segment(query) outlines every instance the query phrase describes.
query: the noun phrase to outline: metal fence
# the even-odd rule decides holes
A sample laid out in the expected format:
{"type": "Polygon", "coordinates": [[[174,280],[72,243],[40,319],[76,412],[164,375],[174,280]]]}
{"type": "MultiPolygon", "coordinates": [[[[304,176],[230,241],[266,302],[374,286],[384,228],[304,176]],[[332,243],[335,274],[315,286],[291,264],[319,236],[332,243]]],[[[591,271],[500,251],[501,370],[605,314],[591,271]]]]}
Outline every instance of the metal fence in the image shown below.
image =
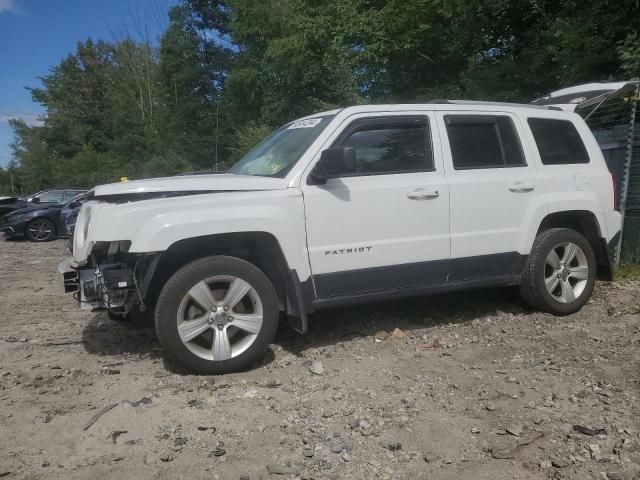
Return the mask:
{"type": "Polygon", "coordinates": [[[600,105],[575,110],[582,115],[599,143],[610,170],[615,177],[619,206],[624,218],[621,240],[616,251],[616,261],[640,263],[640,108],[638,104],[638,84],[634,92],[608,97],[600,105]]]}

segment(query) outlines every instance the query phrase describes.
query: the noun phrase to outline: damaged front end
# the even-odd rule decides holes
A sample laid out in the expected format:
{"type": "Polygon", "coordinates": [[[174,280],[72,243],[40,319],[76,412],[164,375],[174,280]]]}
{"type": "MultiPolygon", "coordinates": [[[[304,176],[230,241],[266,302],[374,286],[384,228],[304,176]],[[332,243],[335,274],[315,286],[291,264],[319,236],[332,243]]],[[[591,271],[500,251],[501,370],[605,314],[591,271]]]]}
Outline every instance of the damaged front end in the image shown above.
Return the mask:
{"type": "Polygon", "coordinates": [[[107,309],[114,314],[124,316],[136,309],[143,312],[146,308],[145,301],[151,281],[161,255],[160,253],[128,253],[130,242],[126,241],[98,242],[93,246],[91,254],[83,265],[78,265],[69,259],[62,261],[58,267],[59,278],[64,293],[73,293],[75,299],[79,301],[83,310],[92,310],[107,309]]]}

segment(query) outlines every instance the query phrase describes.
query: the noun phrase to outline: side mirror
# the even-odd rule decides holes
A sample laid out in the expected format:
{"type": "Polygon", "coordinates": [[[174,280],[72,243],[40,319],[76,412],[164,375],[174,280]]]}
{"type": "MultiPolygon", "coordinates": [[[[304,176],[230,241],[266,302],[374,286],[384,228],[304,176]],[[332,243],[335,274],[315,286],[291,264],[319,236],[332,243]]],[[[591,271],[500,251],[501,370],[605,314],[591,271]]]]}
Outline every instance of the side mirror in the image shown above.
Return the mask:
{"type": "Polygon", "coordinates": [[[322,151],[320,159],[316,164],[311,174],[311,178],[315,184],[325,184],[327,179],[337,177],[342,175],[356,172],[356,162],[355,149],[352,147],[333,147],[322,151]]]}
{"type": "Polygon", "coordinates": [[[40,203],[41,201],[42,200],[38,197],[34,197],[31,201],[33,203],[40,203]]]}
{"type": "Polygon", "coordinates": [[[81,204],[80,202],[74,201],[67,204],[68,209],[69,208],[74,209],[80,206],[81,204]]]}

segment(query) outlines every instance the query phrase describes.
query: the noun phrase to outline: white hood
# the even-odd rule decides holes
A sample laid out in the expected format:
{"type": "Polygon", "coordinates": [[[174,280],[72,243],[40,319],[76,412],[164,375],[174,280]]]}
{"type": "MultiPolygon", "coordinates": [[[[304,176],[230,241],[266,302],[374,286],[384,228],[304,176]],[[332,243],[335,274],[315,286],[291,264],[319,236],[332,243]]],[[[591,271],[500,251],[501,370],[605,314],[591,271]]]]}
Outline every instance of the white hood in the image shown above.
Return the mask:
{"type": "Polygon", "coordinates": [[[212,174],[208,175],[195,175],[170,177],[140,180],[102,185],[95,188],[95,196],[101,196],[170,192],[197,192],[232,191],[258,191],[287,189],[287,182],[283,179],[279,178],[229,174],[212,174]]]}

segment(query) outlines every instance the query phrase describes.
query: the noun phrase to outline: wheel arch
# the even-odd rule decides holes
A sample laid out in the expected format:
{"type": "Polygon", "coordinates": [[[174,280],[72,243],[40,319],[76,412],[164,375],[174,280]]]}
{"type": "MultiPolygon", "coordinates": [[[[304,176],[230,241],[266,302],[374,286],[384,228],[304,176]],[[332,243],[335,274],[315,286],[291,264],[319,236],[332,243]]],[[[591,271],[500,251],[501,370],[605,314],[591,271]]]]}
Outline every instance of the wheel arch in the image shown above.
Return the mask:
{"type": "Polygon", "coordinates": [[[612,269],[605,239],[598,220],[593,212],[586,210],[571,210],[551,213],[543,218],[536,233],[536,236],[542,232],[551,228],[569,228],[578,232],[584,236],[590,244],[595,252],[598,269],[598,279],[603,280],[612,280],[612,269]]]}
{"type": "Polygon", "coordinates": [[[304,305],[300,305],[300,298],[293,283],[298,279],[295,273],[290,270],[282,248],[276,237],[268,232],[258,231],[246,232],[215,234],[196,237],[180,240],[170,245],[168,249],[162,253],[153,278],[150,284],[148,296],[146,302],[154,304],[163,286],[176,271],[191,262],[204,257],[216,255],[224,255],[240,258],[249,262],[262,271],[271,282],[276,292],[280,311],[295,317],[304,317],[304,330],[306,330],[306,317],[304,305]]]}

